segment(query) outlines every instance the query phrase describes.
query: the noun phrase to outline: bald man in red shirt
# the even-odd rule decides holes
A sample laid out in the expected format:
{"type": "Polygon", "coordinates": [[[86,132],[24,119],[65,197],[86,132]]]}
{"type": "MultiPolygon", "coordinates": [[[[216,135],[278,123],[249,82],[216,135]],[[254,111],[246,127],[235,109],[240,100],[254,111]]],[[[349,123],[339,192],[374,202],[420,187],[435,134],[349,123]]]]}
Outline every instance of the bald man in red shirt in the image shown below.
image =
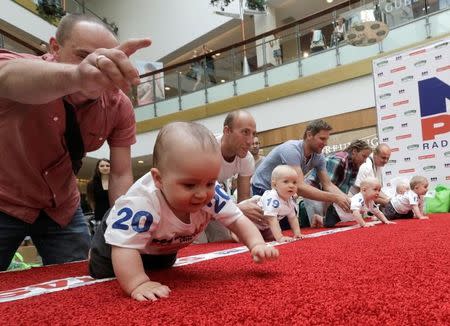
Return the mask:
{"type": "Polygon", "coordinates": [[[90,243],[90,235],[80,207],[80,198],[74,171],[78,168],[71,145],[75,137],[79,140],[76,148],[80,159],[85,153],[99,149],[106,140],[110,150],[111,169],[109,187],[110,203],[126,192],[133,182],[130,147],[135,141],[135,119],[132,104],[124,92],[139,83],[139,74],[128,58],[134,52],[151,44],[149,39],[132,40],[119,44],[114,34],[100,21],[87,15],[66,15],[60,22],[55,36],[50,39],[49,45],[50,51],[42,57],[0,50],[0,149],[2,156],[0,163],[0,270],[6,270],[15,252],[25,236],[30,235],[45,265],[86,259],[90,243]],[[67,124],[68,119],[76,120],[75,124],[67,124]],[[73,128],[79,130],[74,135],[73,128]]]}

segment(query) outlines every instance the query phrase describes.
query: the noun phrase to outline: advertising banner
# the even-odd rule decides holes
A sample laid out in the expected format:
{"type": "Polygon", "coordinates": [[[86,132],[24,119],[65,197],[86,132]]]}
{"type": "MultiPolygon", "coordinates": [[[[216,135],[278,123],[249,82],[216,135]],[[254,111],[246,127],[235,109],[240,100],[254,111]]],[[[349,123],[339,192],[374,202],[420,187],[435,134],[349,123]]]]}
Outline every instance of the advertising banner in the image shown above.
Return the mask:
{"type": "Polygon", "coordinates": [[[410,179],[413,175],[421,175],[427,177],[430,183],[430,188],[440,184],[450,184],[450,43],[450,39],[446,39],[422,48],[410,50],[387,57],[374,60],[373,65],[374,82],[377,112],[377,122],[378,134],[380,143],[387,143],[392,149],[392,154],[389,162],[385,167],[383,173],[383,186],[391,186],[390,181],[394,178],[410,179]]]}

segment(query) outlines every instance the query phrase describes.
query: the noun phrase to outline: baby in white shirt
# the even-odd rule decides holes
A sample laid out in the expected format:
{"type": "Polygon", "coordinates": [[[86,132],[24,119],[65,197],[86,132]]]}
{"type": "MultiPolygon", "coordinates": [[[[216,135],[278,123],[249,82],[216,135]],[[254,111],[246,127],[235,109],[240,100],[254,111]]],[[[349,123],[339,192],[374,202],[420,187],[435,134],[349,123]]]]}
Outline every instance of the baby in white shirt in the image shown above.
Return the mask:
{"type": "Polygon", "coordinates": [[[421,198],[428,190],[428,180],[422,176],[414,176],[411,180],[409,186],[406,184],[399,183],[396,188],[397,193],[392,197],[384,209],[383,212],[388,219],[412,218],[413,217],[420,219],[428,219],[428,217],[423,214],[421,207],[423,207],[421,198]]]}
{"type": "Polygon", "coordinates": [[[378,197],[380,192],[381,186],[377,178],[369,177],[362,181],[360,185],[360,192],[354,195],[351,200],[351,214],[344,211],[338,206],[334,204],[329,206],[325,217],[324,224],[325,227],[334,227],[338,222],[355,221],[362,227],[368,227],[373,225],[365,223],[363,216],[369,212],[370,212],[385,224],[396,224],[389,221],[374,202],[378,197]]]}
{"type": "Polygon", "coordinates": [[[287,242],[294,239],[288,236],[283,235],[279,222],[283,218],[287,216],[290,227],[293,230],[294,238],[303,238],[300,229],[300,225],[297,217],[295,200],[293,198],[297,193],[297,189],[298,175],[294,168],[288,165],[279,165],[272,171],[272,190],[266,190],[259,200],[259,204],[262,208],[264,213],[263,221],[255,224],[260,231],[265,241],[271,241],[275,240],[279,242],[287,242]]]}

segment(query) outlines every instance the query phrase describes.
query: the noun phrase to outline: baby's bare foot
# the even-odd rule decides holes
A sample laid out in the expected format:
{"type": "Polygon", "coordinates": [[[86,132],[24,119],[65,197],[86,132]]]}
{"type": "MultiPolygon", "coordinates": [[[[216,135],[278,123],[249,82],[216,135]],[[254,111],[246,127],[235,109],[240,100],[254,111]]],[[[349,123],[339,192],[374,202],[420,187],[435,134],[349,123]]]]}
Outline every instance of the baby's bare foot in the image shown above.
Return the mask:
{"type": "Polygon", "coordinates": [[[314,214],[311,227],[317,228],[322,227],[323,227],[323,218],[322,216],[318,214],[314,214]]]}

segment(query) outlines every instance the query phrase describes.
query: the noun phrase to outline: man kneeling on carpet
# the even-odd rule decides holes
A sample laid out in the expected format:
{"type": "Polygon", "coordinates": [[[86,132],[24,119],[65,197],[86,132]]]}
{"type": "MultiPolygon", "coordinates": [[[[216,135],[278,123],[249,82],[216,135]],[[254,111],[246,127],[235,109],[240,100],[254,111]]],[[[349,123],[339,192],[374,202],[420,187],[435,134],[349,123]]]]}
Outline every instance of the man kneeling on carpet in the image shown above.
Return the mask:
{"type": "Polygon", "coordinates": [[[420,219],[428,219],[428,216],[423,215],[423,206],[422,197],[428,192],[428,179],[422,176],[415,176],[410,180],[409,185],[403,182],[399,182],[396,187],[397,189],[396,193],[385,207],[383,211],[385,215],[389,220],[393,219],[410,218],[414,217],[420,219]]]}
{"type": "Polygon", "coordinates": [[[216,181],[221,168],[221,154],[219,145],[210,131],[200,124],[183,122],[176,122],[167,125],[161,129],[157,137],[153,154],[153,168],[130,188],[127,193],[116,201],[109,214],[105,216],[94,237],[89,260],[89,272],[93,278],[103,278],[116,276],[123,290],[133,298],[139,301],[155,300],[169,296],[170,290],[167,286],[150,280],[144,270],[170,267],[175,263],[178,250],[191,244],[213,218],[221,222],[231,231],[237,234],[249,249],[255,263],[276,259],[279,254],[277,249],[266,245],[261,235],[253,224],[237,207],[216,181]]]}
{"type": "Polygon", "coordinates": [[[351,199],[351,209],[352,213],[346,213],[338,205],[330,205],[326,213],[324,224],[325,227],[333,227],[339,222],[355,221],[362,227],[369,227],[373,225],[365,223],[363,216],[369,212],[370,212],[385,224],[396,224],[388,220],[385,216],[378,208],[374,201],[378,198],[381,188],[380,182],[376,178],[370,177],[362,181],[360,185],[360,192],[354,195],[351,199]]]}
{"type": "MultiPolygon", "coordinates": [[[[297,190],[298,175],[296,171],[292,166],[286,165],[278,165],[272,172],[271,178],[272,190],[266,190],[259,200],[258,204],[263,210],[264,214],[263,218],[269,222],[263,223],[262,219],[259,221],[262,223],[254,222],[257,227],[260,231],[265,241],[273,241],[284,242],[293,241],[292,237],[283,235],[279,222],[282,218],[287,217],[290,226],[293,231],[294,238],[302,238],[300,227],[295,208],[296,204],[293,196],[296,196],[297,190]]],[[[237,241],[236,237],[232,237],[237,241]]]]}

